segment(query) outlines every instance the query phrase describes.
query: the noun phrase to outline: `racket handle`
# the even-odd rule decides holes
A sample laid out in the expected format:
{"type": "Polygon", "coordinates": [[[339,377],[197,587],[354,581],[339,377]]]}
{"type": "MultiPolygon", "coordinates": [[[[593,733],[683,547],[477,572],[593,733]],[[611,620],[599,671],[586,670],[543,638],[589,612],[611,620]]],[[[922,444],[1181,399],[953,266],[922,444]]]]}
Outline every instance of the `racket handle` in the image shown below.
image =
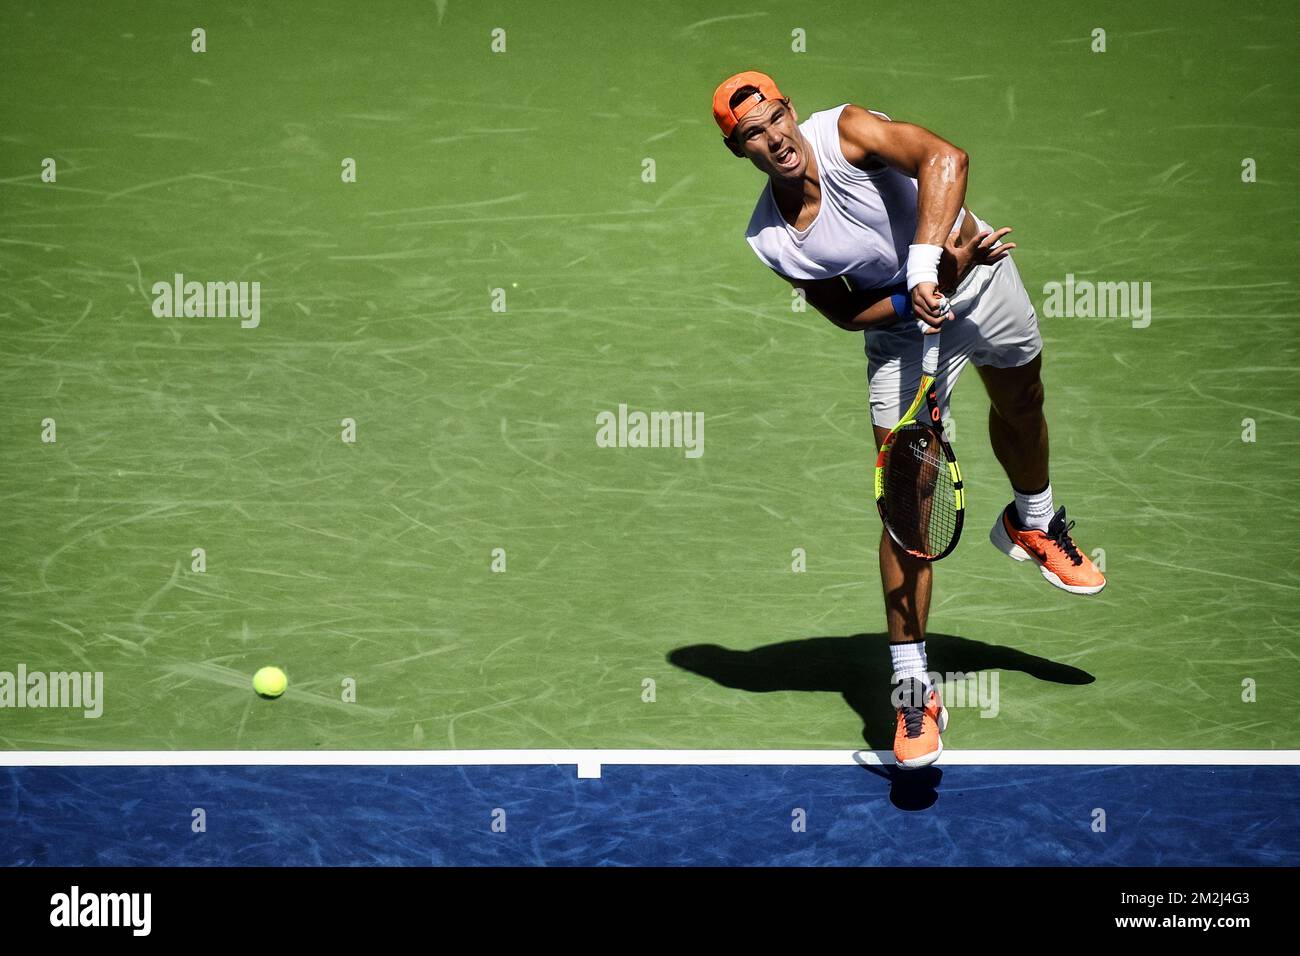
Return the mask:
{"type": "Polygon", "coordinates": [[[933,377],[937,371],[939,349],[941,333],[936,333],[923,336],[922,374],[933,377]]]}

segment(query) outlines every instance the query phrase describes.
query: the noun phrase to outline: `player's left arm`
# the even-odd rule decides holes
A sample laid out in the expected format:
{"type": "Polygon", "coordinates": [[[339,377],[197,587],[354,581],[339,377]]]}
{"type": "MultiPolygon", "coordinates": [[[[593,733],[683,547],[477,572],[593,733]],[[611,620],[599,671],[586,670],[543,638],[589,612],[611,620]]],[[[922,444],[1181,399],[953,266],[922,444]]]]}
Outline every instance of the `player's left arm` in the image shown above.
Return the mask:
{"type": "MultiPolygon", "coordinates": [[[[855,290],[843,276],[816,280],[799,280],[773,270],[779,276],[804,293],[806,301],[838,327],[850,331],[862,331],[872,327],[887,325],[911,313],[906,288],[901,285],[891,287],[855,290]]],[[[959,245],[955,235],[950,234],[944,244],[944,253],[938,268],[939,290],[946,295],[952,295],[961,279],[976,266],[993,264],[1005,257],[1017,246],[1014,242],[1000,242],[1012,230],[1008,227],[995,232],[981,231],[970,242],[959,245]]]]}
{"type": "Polygon", "coordinates": [[[967,183],[968,157],[965,151],[920,126],[886,120],[861,107],[850,105],[843,110],[839,122],[841,146],[850,163],[866,170],[889,165],[916,179],[918,184],[918,223],[908,259],[908,284],[914,311],[935,326],[941,323],[937,271],[940,254],[964,202],[967,183]]]}

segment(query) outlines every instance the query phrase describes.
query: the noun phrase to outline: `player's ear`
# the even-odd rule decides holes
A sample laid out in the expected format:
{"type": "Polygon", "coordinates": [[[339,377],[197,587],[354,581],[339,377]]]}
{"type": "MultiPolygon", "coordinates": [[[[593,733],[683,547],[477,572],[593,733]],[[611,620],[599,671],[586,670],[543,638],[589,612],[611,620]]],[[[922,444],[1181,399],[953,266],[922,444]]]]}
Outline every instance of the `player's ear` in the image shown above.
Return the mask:
{"type": "Polygon", "coordinates": [[[729,137],[723,137],[723,141],[731,153],[738,158],[744,158],[744,151],[729,137]]]}

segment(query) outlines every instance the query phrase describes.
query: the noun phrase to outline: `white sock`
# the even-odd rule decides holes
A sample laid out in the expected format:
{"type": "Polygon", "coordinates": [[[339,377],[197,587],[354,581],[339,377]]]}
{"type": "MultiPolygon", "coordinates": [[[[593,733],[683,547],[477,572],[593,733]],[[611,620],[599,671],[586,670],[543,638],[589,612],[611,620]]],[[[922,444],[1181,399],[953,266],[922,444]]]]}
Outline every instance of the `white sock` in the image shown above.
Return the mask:
{"type": "Polygon", "coordinates": [[[1026,494],[1012,488],[1022,528],[1035,529],[1046,532],[1055,511],[1050,481],[1040,493],[1026,494]]]}
{"type": "Polygon", "coordinates": [[[928,667],[924,641],[908,643],[891,643],[890,647],[893,669],[893,682],[897,683],[907,677],[912,677],[919,680],[928,688],[930,684],[928,677],[928,667]]]}

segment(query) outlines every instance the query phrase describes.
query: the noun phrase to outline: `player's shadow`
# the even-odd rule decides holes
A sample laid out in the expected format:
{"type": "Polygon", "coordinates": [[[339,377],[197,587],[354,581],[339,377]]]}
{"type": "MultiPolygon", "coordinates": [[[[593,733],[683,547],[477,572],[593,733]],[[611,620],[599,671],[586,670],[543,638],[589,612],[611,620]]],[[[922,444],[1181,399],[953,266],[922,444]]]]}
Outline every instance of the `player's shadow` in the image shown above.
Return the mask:
{"type": "MultiPolygon", "coordinates": [[[[772,644],[746,651],[735,651],[711,643],[674,648],[667,656],[669,663],[728,687],[758,693],[777,691],[839,692],[863,722],[862,737],[870,750],[892,752],[896,716],[890,698],[892,668],[885,634],[859,634],[839,637],[815,637],[772,644]]],[[[977,674],[982,671],[1020,671],[1040,680],[1069,685],[1084,685],[1094,682],[1094,676],[1078,668],[1014,649],[951,635],[931,633],[925,639],[931,670],[946,674],[977,674]]],[[[890,766],[869,769],[891,779],[894,802],[904,809],[921,809],[933,802],[933,792],[940,777],[936,767],[921,771],[900,771],[890,766]]],[[[954,718],[978,712],[973,693],[965,708],[951,710],[953,701],[946,701],[954,718]]]]}

